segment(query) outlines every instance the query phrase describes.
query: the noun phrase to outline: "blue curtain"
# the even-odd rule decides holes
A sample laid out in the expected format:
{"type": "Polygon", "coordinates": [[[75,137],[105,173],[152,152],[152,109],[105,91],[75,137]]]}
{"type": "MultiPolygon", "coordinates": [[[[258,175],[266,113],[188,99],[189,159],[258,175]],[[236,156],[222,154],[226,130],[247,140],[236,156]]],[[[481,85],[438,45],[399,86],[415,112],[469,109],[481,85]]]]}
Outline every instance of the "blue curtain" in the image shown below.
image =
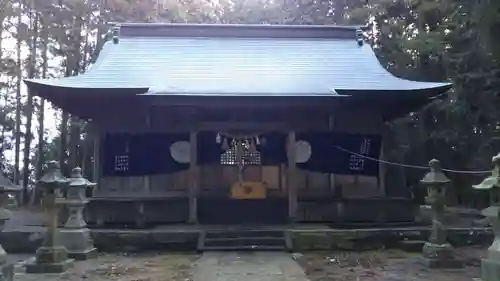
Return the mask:
{"type": "Polygon", "coordinates": [[[189,163],[179,163],[172,158],[170,151],[170,147],[174,142],[181,141],[189,141],[189,133],[176,134],[160,133],[139,134],[141,135],[123,134],[107,134],[104,139],[102,154],[102,176],[140,176],[154,174],[166,174],[178,172],[189,168],[189,163]]]}
{"type": "Polygon", "coordinates": [[[382,139],[380,135],[372,135],[350,134],[334,132],[308,132],[297,134],[297,140],[303,140],[308,142],[311,146],[311,157],[307,162],[297,164],[298,168],[311,171],[344,175],[355,175],[378,176],[379,168],[379,162],[370,160],[339,149],[339,147],[345,150],[371,158],[379,159],[382,139]]]}
{"type": "Polygon", "coordinates": [[[278,132],[271,132],[262,134],[261,139],[262,141],[261,145],[257,147],[261,154],[261,161],[262,165],[275,165],[286,164],[287,160],[286,147],[286,134],[278,132]]]}
{"type": "Polygon", "coordinates": [[[207,165],[220,164],[221,154],[225,151],[221,148],[222,144],[216,142],[217,132],[211,131],[202,131],[197,133],[197,147],[198,153],[197,157],[198,161],[198,164],[203,165],[207,165]]]}

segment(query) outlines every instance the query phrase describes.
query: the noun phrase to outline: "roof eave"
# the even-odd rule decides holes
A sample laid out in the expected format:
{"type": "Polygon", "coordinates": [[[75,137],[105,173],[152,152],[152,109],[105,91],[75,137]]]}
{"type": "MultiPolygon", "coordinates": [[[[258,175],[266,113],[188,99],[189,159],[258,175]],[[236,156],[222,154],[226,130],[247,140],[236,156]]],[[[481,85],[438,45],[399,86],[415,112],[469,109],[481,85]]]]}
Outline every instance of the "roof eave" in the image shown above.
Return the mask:
{"type": "Polygon", "coordinates": [[[407,115],[412,112],[416,112],[433,101],[444,98],[448,95],[448,90],[452,88],[452,84],[448,84],[441,87],[432,88],[412,97],[408,97],[407,99],[400,99],[398,106],[387,104],[383,113],[383,117],[385,121],[391,121],[402,117],[407,115]]]}
{"type": "Polygon", "coordinates": [[[379,99],[382,98],[388,98],[396,100],[400,100],[420,98],[425,98],[429,99],[443,95],[446,95],[447,91],[452,88],[452,83],[429,83],[429,87],[419,87],[403,89],[381,89],[377,90],[355,89],[336,89],[336,92],[341,95],[348,95],[354,98],[368,99],[373,98],[379,99]]]}
{"type": "Polygon", "coordinates": [[[83,94],[87,95],[98,94],[107,94],[134,95],[141,94],[145,93],[149,91],[149,87],[111,87],[107,88],[97,87],[92,87],[92,85],[85,85],[85,87],[81,87],[73,86],[63,82],[55,83],[56,79],[52,80],[42,79],[24,79],[25,83],[29,89],[34,90],[34,94],[49,99],[50,93],[61,93],[73,95],[83,94]]]}

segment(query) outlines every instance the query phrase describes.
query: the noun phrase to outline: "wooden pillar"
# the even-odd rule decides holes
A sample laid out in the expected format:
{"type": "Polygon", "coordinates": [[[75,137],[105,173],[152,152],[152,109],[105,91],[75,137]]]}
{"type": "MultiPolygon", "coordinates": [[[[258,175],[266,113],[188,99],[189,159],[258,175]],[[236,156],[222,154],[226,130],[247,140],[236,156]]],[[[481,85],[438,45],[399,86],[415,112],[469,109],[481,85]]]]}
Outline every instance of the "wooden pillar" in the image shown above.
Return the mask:
{"type": "MultiPolygon", "coordinates": [[[[151,190],[151,175],[145,175],[143,179],[144,188],[143,192],[145,193],[143,194],[150,194],[151,190]]],[[[146,123],[146,133],[150,133],[151,129],[151,115],[149,110],[146,114],[145,125],[146,123]]]]}
{"type": "MultiPolygon", "coordinates": [[[[387,165],[384,163],[379,163],[379,176],[378,174],[379,179],[378,183],[379,191],[379,196],[384,197],[387,195],[386,192],[386,183],[387,165]]],[[[385,150],[388,143],[389,139],[388,139],[390,131],[388,126],[384,124],[382,130],[382,140],[379,159],[382,160],[387,160],[386,154],[385,150]]]]}
{"type": "MultiPolygon", "coordinates": [[[[337,178],[335,174],[334,173],[330,173],[329,176],[329,187],[331,192],[332,192],[337,196],[341,197],[342,195],[342,191],[341,189],[337,190],[337,186],[336,182],[337,178]]],[[[329,131],[334,131],[335,127],[335,119],[333,114],[330,114],[328,118],[328,125],[329,131]]]]}
{"type": "Polygon", "coordinates": [[[296,135],[295,131],[291,131],[288,133],[287,150],[288,161],[287,180],[287,184],[289,207],[289,218],[291,222],[296,221],[297,217],[297,198],[296,169],[296,151],[295,147],[296,139],[296,135]]]}
{"type": "Polygon", "coordinates": [[[100,160],[101,150],[101,140],[102,136],[101,133],[95,124],[92,125],[93,139],[93,164],[92,181],[97,184],[95,192],[97,192],[100,186],[99,184],[100,174],[100,166],[101,158],[100,160]]]}
{"type": "Polygon", "coordinates": [[[192,130],[190,133],[190,157],[189,180],[189,190],[188,194],[189,198],[189,223],[198,223],[197,212],[197,201],[199,182],[199,170],[197,162],[197,131],[192,130]]]}

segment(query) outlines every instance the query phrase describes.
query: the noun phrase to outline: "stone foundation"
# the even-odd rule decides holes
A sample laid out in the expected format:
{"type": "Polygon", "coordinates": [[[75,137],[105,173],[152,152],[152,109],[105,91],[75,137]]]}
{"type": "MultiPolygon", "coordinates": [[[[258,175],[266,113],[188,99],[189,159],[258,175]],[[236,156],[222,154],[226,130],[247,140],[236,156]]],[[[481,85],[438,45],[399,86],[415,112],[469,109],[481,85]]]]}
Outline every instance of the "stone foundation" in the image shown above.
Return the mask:
{"type": "MultiPolygon", "coordinates": [[[[306,224],[301,230],[302,223],[285,230],[288,250],[298,251],[319,250],[363,250],[383,248],[399,248],[401,241],[424,241],[429,237],[430,229],[425,227],[397,228],[342,229],[333,229],[323,226],[314,227],[306,224]]],[[[164,249],[168,250],[193,251],[197,249],[198,238],[203,230],[203,226],[182,225],[174,227],[161,227],[149,230],[103,229],[91,229],[95,247],[104,252],[155,250],[164,249]]],[[[27,231],[7,231],[0,234],[0,239],[6,251],[11,253],[28,252],[34,252],[41,244],[44,237],[43,233],[31,233],[27,231]]],[[[491,228],[453,228],[448,230],[448,240],[456,247],[478,244],[490,244],[493,238],[491,228]]]]}

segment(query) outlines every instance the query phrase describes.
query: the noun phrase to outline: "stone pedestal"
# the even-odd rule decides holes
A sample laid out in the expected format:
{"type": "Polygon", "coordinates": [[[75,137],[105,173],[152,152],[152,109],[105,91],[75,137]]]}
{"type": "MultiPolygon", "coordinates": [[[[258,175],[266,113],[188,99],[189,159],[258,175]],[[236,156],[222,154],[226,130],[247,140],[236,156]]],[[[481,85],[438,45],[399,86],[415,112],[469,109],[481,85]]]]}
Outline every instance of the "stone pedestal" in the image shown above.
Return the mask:
{"type": "Polygon", "coordinates": [[[425,175],[421,182],[427,189],[428,195],[425,199],[427,203],[431,205],[432,217],[432,227],[429,241],[424,244],[422,255],[423,255],[422,259],[425,265],[431,268],[459,268],[463,267],[463,263],[455,258],[453,248],[447,241],[446,232],[446,228],[443,222],[446,196],[446,188],[450,181],[442,171],[440,162],[434,159],[429,162],[430,172],[425,175]]]}
{"type": "MultiPolygon", "coordinates": [[[[14,192],[18,192],[22,190],[19,186],[14,185],[9,179],[3,178],[0,174],[0,181],[2,184],[0,187],[0,231],[2,231],[4,227],[6,222],[12,217],[12,212],[4,208],[8,204],[9,198],[9,193],[14,192]]],[[[7,258],[7,254],[0,244],[0,281],[13,281],[14,275],[14,268],[13,264],[9,262],[7,258]]]]}
{"type": "Polygon", "coordinates": [[[481,262],[481,278],[479,278],[474,280],[491,281],[500,281],[500,206],[500,153],[491,159],[493,166],[492,175],[483,180],[480,184],[472,186],[475,189],[489,191],[490,193],[490,200],[491,206],[483,210],[482,211],[482,215],[486,217],[486,221],[491,225],[494,233],[494,241],[488,250],[487,255],[481,262]]]}
{"type": "Polygon", "coordinates": [[[60,244],[58,232],[58,214],[61,204],[61,199],[60,188],[64,187],[68,184],[68,180],[61,175],[58,162],[52,161],[47,164],[47,169],[45,174],[38,182],[45,192],[43,200],[43,205],[47,211],[49,220],[47,231],[43,244],[36,252],[36,258],[34,262],[26,265],[26,269],[27,273],[61,273],[67,270],[72,264],[74,260],[68,258],[68,253],[65,247],[60,244]]]}
{"type": "Polygon", "coordinates": [[[85,260],[96,257],[98,253],[96,248],[93,245],[93,241],[91,234],[83,217],[83,210],[88,201],[86,197],[86,188],[95,186],[95,185],[81,176],[81,169],[77,167],[72,170],[66,199],[64,202],[68,210],[68,218],[63,228],[60,232],[60,238],[61,244],[65,246],[68,251],[69,258],[70,257],[77,260],[85,260]]]}
{"type": "Polygon", "coordinates": [[[11,263],[7,264],[0,265],[0,281],[13,281],[14,279],[14,265],[11,263]]]}
{"type": "MultiPolygon", "coordinates": [[[[8,262],[7,258],[7,254],[1,245],[0,246],[0,281],[12,281],[13,279],[14,273],[14,269],[13,264],[8,262]]],[[[12,213],[4,208],[0,207],[0,228],[4,229],[3,228],[3,227],[6,221],[9,220],[12,215],[12,213]]],[[[0,194],[1,198],[7,196],[7,194],[0,194]]]]}
{"type": "Polygon", "coordinates": [[[423,255],[422,260],[424,264],[430,268],[463,268],[463,263],[459,260],[455,259],[453,252],[453,248],[449,243],[438,245],[440,244],[434,244],[429,242],[425,242],[423,249],[423,255]]]}
{"type": "Polygon", "coordinates": [[[68,256],[76,260],[85,260],[97,257],[98,253],[96,248],[93,245],[93,241],[90,234],[90,230],[87,228],[83,229],[65,229],[61,230],[60,234],[61,240],[61,244],[65,246],[68,252],[68,256]]]}
{"type": "Polygon", "coordinates": [[[500,206],[490,206],[482,211],[482,214],[487,218],[489,222],[492,227],[494,234],[494,240],[492,244],[489,248],[486,256],[481,262],[481,279],[477,280],[490,281],[500,281],[500,221],[498,217],[500,210],[500,206]]]}
{"type": "Polygon", "coordinates": [[[68,258],[68,254],[66,248],[63,246],[43,246],[38,248],[36,252],[36,259],[34,263],[28,264],[26,266],[26,273],[60,273],[64,272],[72,265],[74,260],[68,258]]]}
{"type": "Polygon", "coordinates": [[[488,259],[483,259],[481,262],[481,278],[477,278],[473,280],[477,281],[500,281],[500,261],[488,259]]]}

